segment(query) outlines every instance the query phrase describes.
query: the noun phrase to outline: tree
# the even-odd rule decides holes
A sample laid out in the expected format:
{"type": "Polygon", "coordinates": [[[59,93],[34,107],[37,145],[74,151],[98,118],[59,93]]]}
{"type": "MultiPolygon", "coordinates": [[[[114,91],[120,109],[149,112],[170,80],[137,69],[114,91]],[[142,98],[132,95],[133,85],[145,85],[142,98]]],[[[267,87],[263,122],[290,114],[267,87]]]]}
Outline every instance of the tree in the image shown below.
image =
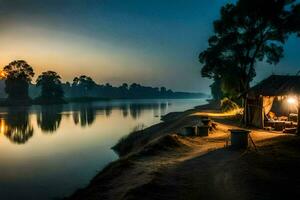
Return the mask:
{"type": "Polygon", "coordinates": [[[160,89],[160,93],[163,94],[165,94],[167,90],[165,87],[161,87],[160,89]]]}
{"type": "Polygon", "coordinates": [[[34,74],[33,68],[25,61],[23,60],[17,60],[10,63],[6,66],[5,66],[3,70],[5,75],[6,75],[5,86],[5,91],[8,95],[8,100],[9,102],[13,102],[18,101],[26,102],[31,99],[30,98],[28,94],[28,88],[34,74]]]}
{"type": "Polygon", "coordinates": [[[54,101],[61,100],[64,96],[64,92],[62,88],[61,78],[56,72],[52,71],[46,71],[39,75],[36,81],[38,87],[41,87],[41,94],[40,99],[44,100],[45,101],[51,101],[56,100],[54,101]]]}
{"type": "Polygon", "coordinates": [[[119,87],[122,88],[124,90],[128,90],[129,87],[127,83],[123,83],[122,86],[119,87]]]}
{"type": "Polygon", "coordinates": [[[90,90],[96,86],[96,84],[92,78],[88,76],[84,75],[79,76],[81,77],[75,77],[73,80],[72,86],[75,87],[80,88],[78,89],[83,90],[84,95],[87,96],[89,90],[90,90]]]}
{"type": "Polygon", "coordinates": [[[213,83],[210,86],[211,90],[211,94],[214,100],[221,100],[223,96],[223,93],[221,87],[221,80],[219,78],[215,78],[213,83]]]}
{"type": "Polygon", "coordinates": [[[203,77],[213,78],[222,81],[221,85],[232,85],[232,80],[235,79],[234,90],[235,95],[241,94],[250,88],[250,83],[256,75],[255,65],[260,61],[267,62],[271,64],[277,64],[283,56],[283,45],[292,31],[286,28],[293,14],[289,8],[294,5],[294,0],[289,1],[283,0],[240,0],[235,4],[229,3],[221,8],[221,15],[220,19],[214,22],[214,35],[208,39],[209,47],[199,55],[199,60],[203,65],[201,73],[203,77]]]}

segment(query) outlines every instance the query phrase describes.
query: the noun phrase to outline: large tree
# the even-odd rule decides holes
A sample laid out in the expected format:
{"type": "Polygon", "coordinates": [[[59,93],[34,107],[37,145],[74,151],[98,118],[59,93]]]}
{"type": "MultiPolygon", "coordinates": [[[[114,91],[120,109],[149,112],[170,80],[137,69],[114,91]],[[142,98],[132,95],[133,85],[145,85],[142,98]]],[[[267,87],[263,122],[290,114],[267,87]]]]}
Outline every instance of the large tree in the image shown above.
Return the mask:
{"type": "Polygon", "coordinates": [[[29,83],[30,85],[33,75],[34,77],[34,73],[33,69],[26,61],[22,60],[17,60],[10,63],[6,66],[5,66],[3,70],[6,77],[5,82],[5,91],[8,95],[8,101],[10,102],[17,101],[21,101],[25,102],[29,100],[30,99],[28,93],[29,83]]]}
{"type": "Polygon", "coordinates": [[[41,87],[41,94],[40,98],[46,100],[61,100],[64,96],[64,92],[62,88],[61,78],[56,72],[52,71],[46,71],[39,75],[36,81],[38,87],[41,87]]]}
{"type": "MultiPolygon", "coordinates": [[[[287,29],[291,20],[295,18],[291,8],[295,5],[295,0],[240,0],[235,4],[229,3],[221,8],[221,16],[219,20],[214,21],[214,35],[209,38],[209,47],[199,55],[199,59],[203,66],[201,72],[202,76],[222,81],[221,85],[225,86],[236,94],[244,93],[250,87],[250,83],[256,75],[255,65],[259,62],[267,62],[271,64],[277,64],[283,56],[283,45],[287,39],[289,34],[296,30],[287,29]]],[[[294,23],[295,28],[297,23],[294,23]]]]}

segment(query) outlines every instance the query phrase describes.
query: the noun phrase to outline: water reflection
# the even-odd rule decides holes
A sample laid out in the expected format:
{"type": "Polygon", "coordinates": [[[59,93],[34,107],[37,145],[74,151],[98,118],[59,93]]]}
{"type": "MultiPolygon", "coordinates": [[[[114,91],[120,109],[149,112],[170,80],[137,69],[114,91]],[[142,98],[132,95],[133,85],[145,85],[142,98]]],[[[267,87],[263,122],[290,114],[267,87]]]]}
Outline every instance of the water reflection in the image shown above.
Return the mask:
{"type": "Polygon", "coordinates": [[[96,113],[93,107],[89,104],[81,104],[79,105],[73,106],[73,121],[75,125],[79,124],[82,126],[80,127],[85,127],[85,126],[93,124],[93,123],[95,119],[96,113]]]}
{"type": "Polygon", "coordinates": [[[13,108],[9,108],[6,116],[6,120],[2,121],[2,125],[4,126],[3,131],[4,129],[4,135],[12,142],[16,144],[23,144],[27,142],[33,135],[34,131],[33,127],[29,123],[29,119],[28,108],[24,107],[20,108],[16,108],[18,109],[13,108]]]}
{"type": "Polygon", "coordinates": [[[120,108],[122,112],[123,117],[126,118],[127,117],[129,112],[128,111],[129,108],[127,104],[122,104],[120,107],[120,108]]]}
{"type": "Polygon", "coordinates": [[[113,110],[121,110],[123,119],[124,118],[130,117],[135,120],[141,117],[145,111],[146,112],[153,111],[153,116],[156,117],[165,114],[168,104],[159,102],[155,103],[136,103],[122,102],[124,103],[112,104],[98,104],[94,105],[89,103],[84,104],[80,104],[52,106],[41,106],[29,111],[29,107],[15,108],[8,108],[5,113],[0,114],[1,120],[1,132],[14,143],[19,144],[24,144],[33,136],[34,130],[33,126],[30,120],[30,116],[36,115],[37,126],[41,129],[41,132],[45,134],[54,133],[60,128],[61,121],[65,118],[69,118],[71,113],[74,124],[82,127],[91,126],[95,121],[97,114],[103,115],[109,118],[111,115],[113,110]],[[61,114],[66,113],[68,114],[61,114]]]}
{"type": "Polygon", "coordinates": [[[62,119],[62,117],[61,113],[63,109],[62,105],[58,105],[60,106],[45,106],[41,107],[41,111],[37,113],[37,123],[38,125],[44,133],[52,133],[56,131],[59,127],[62,119]]]}
{"type": "Polygon", "coordinates": [[[195,100],[115,100],[106,102],[96,102],[84,104],[71,104],[60,106],[34,106],[26,108],[10,108],[0,107],[0,171],[6,173],[0,173],[0,187],[1,199],[19,200],[20,199],[43,199],[48,200],[67,196],[75,190],[88,184],[92,177],[96,175],[96,171],[100,170],[113,160],[117,159],[117,155],[110,149],[116,142],[134,129],[139,130],[159,122],[160,116],[169,112],[180,111],[200,105],[202,101],[195,100]]]}

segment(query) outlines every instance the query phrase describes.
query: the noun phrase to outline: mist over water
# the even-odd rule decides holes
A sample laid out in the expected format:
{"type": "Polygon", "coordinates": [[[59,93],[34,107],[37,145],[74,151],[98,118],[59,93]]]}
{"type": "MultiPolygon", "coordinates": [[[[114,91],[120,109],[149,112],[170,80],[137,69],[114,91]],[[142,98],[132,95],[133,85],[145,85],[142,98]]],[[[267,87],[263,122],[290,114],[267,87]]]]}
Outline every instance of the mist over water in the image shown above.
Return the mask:
{"type": "Polygon", "coordinates": [[[193,107],[205,103],[205,99],[186,99],[184,100],[118,100],[103,102],[49,106],[18,107],[0,108],[0,184],[0,193],[4,199],[51,199],[57,197],[62,197],[68,195],[78,188],[86,186],[94,175],[106,165],[113,160],[117,159],[117,155],[110,149],[119,139],[130,132],[137,127],[147,127],[156,123],[160,122],[160,116],[175,111],[182,111],[193,107]]]}

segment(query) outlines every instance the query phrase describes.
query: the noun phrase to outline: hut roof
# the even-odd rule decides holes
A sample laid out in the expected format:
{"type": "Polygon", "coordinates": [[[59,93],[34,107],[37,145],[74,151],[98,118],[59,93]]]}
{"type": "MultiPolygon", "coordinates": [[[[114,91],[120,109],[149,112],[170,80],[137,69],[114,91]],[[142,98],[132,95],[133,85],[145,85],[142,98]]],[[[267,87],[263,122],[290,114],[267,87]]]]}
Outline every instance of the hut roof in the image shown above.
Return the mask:
{"type": "Polygon", "coordinates": [[[249,96],[256,96],[260,95],[265,96],[281,96],[291,94],[300,94],[300,76],[284,75],[271,75],[271,76],[265,79],[253,87],[252,87],[248,93],[249,96]]]}

